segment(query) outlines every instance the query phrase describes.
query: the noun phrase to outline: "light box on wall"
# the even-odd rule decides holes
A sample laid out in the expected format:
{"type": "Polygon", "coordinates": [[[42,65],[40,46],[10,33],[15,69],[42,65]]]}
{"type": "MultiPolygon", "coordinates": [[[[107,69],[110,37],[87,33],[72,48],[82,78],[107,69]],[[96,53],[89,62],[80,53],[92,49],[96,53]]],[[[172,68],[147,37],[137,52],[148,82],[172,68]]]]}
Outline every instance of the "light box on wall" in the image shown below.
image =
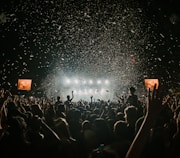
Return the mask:
{"type": "Polygon", "coordinates": [[[27,90],[27,91],[31,90],[32,79],[18,79],[18,90],[27,90]]]}
{"type": "Polygon", "coordinates": [[[156,89],[158,89],[159,84],[159,80],[157,79],[144,79],[144,81],[146,89],[147,89],[153,90],[155,83],[156,85],[156,89]]]}

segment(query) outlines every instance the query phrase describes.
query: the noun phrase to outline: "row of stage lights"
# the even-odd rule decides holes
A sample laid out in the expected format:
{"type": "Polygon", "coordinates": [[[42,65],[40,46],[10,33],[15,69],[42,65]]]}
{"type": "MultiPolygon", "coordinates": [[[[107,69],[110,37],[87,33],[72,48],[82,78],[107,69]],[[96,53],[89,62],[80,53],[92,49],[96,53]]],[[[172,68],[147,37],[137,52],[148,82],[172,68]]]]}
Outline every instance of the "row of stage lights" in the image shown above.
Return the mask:
{"type": "Polygon", "coordinates": [[[73,90],[74,94],[77,95],[93,95],[98,94],[103,95],[109,92],[109,90],[103,88],[101,89],[86,89],[82,90],[82,89],[77,90],[73,90]]]}
{"type": "Polygon", "coordinates": [[[86,84],[91,85],[95,84],[100,85],[109,85],[110,84],[109,80],[105,79],[107,80],[99,80],[95,81],[90,79],[91,80],[85,80],[71,79],[67,78],[65,81],[66,84],[71,85],[69,84],[74,84],[78,85],[79,84],[84,85],[88,85],[86,84]]]}

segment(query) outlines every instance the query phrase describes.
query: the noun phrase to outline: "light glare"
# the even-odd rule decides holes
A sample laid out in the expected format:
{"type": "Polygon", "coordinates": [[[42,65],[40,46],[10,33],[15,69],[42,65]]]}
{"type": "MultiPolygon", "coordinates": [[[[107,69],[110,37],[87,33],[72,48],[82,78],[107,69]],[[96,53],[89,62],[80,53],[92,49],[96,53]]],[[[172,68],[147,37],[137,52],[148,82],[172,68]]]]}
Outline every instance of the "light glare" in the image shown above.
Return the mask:
{"type": "Polygon", "coordinates": [[[99,80],[98,79],[97,84],[101,84],[102,82],[103,81],[99,80]]]}
{"type": "Polygon", "coordinates": [[[109,84],[109,80],[105,80],[105,84],[109,84]]]}

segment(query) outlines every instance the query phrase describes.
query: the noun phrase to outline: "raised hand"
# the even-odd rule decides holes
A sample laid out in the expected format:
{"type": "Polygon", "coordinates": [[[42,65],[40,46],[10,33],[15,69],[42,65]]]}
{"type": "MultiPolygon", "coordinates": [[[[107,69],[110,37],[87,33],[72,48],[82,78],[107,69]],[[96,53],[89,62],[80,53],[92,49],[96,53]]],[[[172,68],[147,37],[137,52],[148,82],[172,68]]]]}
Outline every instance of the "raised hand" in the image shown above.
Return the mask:
{"type": "Polygon", "coordinates": [[[148,142],[150,134],[150,130],[152,129],[158,115],[166,104],[168,100],[168,96],[167,98],[163,98],[163,93],[160,92],[160,89],[157,89],[155,84],[153,91],[148,91],[147,105],[146,114],[140,128],[135,137],[132,143],[129,148],[125,158],[137,158],[142,157],[142,154],[144,147],[148,142]]]}
{"type": "Polygon", "coordinates": [[[156,87],[156,83],[153,89],[153,91],[150,91],[149,89],[148,93],[147,108],[147,115],[153,117],[157,117],[160,112],[167,103],[169,99],[169,96],[163,96],[163,95],[160,90],[161,89],[157,89],[156,87]]]}

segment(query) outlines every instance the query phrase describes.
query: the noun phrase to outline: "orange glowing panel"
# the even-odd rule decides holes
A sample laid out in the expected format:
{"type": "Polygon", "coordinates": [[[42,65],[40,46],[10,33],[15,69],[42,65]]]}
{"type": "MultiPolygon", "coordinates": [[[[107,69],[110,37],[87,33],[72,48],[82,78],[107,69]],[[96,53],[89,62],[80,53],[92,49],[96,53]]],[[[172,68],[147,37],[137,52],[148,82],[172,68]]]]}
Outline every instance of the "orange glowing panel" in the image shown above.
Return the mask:
{"type": "Polygon", "coordinates": [[[18,90],[31,90],[32,79],[18,79],[18,90]]]}
{"type": "Polygon", "coordinates": [[[146,89],[154,90],[153,89],[155,84],[156,84],[156,89],[158,89],[159,84],[159,80],[157,79],[144,79],[146,89]]]}

